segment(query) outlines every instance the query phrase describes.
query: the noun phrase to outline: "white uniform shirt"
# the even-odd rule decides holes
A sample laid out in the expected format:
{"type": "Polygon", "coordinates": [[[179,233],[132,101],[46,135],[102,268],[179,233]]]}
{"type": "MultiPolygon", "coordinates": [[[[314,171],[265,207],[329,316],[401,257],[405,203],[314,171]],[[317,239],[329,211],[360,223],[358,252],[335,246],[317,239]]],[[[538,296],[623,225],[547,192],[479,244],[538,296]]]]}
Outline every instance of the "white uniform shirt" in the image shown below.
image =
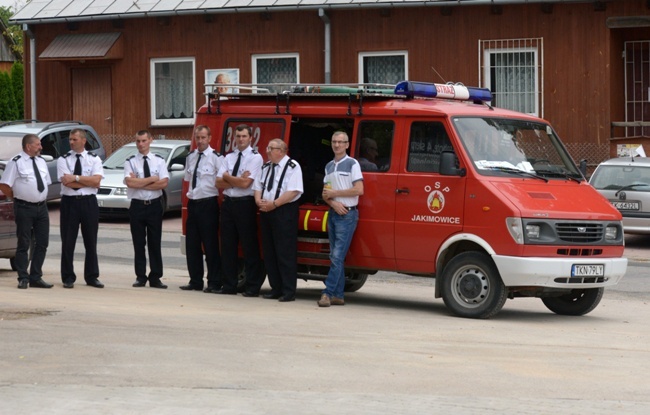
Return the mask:
{"type": "MultiPolygon", "coordinates": [[[[253,183],[259,179],[263,161],[263,157],[249,146],[243,151],[238,171],[236,175],[238,178],[246,171],[250,172],[249,178],[253,180],[253,183]]],[[[228,171],[231,175],[235,175],[233,171],[238,158],[240,151],[237,149],[225,156],[225,161],[216,177],[222,178],[224,173],[228,171]]],[[[250,196],[254,195],[253,184],[247,188],[232,187],[224,190],[224,194],[230,197],[239,197],[250,196]]]]}
{"type": "Polygon", "coordinates": [[[217,174],[222,167],[224,158],[209,146],[202,154],[197,171],[196,187],[192,190],[192,180],[199,152],[198,150],[194,150],[187,156],[184,180],[189,183],[187,195],[188,199],[196,200],[205,198],[218,196],[219,192],[215,185],[217,174]]]}
{"type": "MultiPolygon", "coordinates": [[[[85,150],[81,154],[80,160],[82,172],[81,176],[90,176],[99,175],[104,178],[103,168],[101,159],[96,155],[85,150]]],[[[71,151],[57,159],[57,176],[60,182],[64,174],[73,174],[77,159],[76,152],[71,151]]],[[[78,190],[65,186],[61,185],[61,195],[66,196],[88,195],[97,194],[98,188],[86,187],[79,188],[78,190]]]]}
{"type": "MultiPolygon", "coordinates": [[[[147,155],[150,172],[150,176],[158,176],[160,180],[170,177],[167,169],[167,164],[164,158],[156,154],[149,152],[147,155]]],[[[124,166],[124,178],[130,177],[130,173],[134,173],[136,178],[144,178],[143,159],[144,156],[139,152],[126,159],[124,166]]],[[[162,196],[162,190],[158,190],[136,189],[127,187],[127,198],[129,199],[148,200],[155,199],[162,196]]],[[[126,180],[124,182],[126,185],[126,180]]]]}
{"type": "Polygon", "coordinates": [[[37,203],[47,200],[48,186],[52,184],[47,165],[45,160],[39,156],[35,157],[36,163],[45,188],[42,192],[38,191],[37,181],[34,173],[33,164],[30,156],[23,151],[18,155],[13,158],[7,163],[0,182],[6,184],[11,187],[15,198],[32,203],[37,203]]]}
{"type": "MultiPolygon", "coordinates": [[[[359,162],[353,158],[346,155],[339,161],[332,160],[326,165],[325,169],[324,186],[330,186],[335,190],[344,190],[352,188],[356,181],[363,180],[363,176],[361,171],[359,162]]],[[[359,197],[357,196],[351,196],[349,197],[336,197],[332,200],[338,201],[347,207],[352,207],[357,206],[359,197]]]]}
{"type": "MultiPolygon", "coordinates": [[[[270,179],[270,169],[273,168],[271,162],[267,162],[263,167],[259,179],[254,182],[254,190],[258,191],[262,191],[261,195],[262,199],[271,200],[276,200],[275,196],[277,187],[283,171],[290,159],[286,154],[281,161],[275,167],[275,173],[273,185],[270,191],[267,190],[268,182],[270,179]]],[[[303,191],[303,185],[301,167],[295,160],[291,159],[285,175],[283,179],[278,197],[288,191],[298,191],[298,194],[290,202],[298,200],[303,191]]]]}

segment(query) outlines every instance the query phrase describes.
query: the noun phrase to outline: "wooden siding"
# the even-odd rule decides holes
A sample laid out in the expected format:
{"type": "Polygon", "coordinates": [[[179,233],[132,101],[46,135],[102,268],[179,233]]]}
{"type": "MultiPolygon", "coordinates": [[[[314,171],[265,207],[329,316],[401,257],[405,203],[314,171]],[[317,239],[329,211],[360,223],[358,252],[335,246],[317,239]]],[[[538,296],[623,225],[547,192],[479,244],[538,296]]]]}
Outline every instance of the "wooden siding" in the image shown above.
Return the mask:
{"type": "MultiPolygon", "coordinates": [[[[479,40],[544,38],[544,70],[543,77],[544,114],[566,142],[608,143],[611,121],[621,121],[623,116],[623,78],[621,54],[623,42],[631,38],[650,39],[650,28],[609,30],[605,24],[608,17],[648,15],[648,9],[642,1],[606,2],[606,11],[596,11],[593,4],[553,4],[551,13],[545,13],[540,4],[502,6],[498,15],[488,6],[435,7],[347,10],[329,10],[332,37],[331,60],[332,82],[358,82],[358,52],[408,50],[409,79],[437,82],[444,81],[430,68],[434,67],[446,81],[462,82],[467,85],[477,85],[479,40]]],[[[82,21],[74,32],[69,31],[66,24],[46,24],[37,26],[37,57],[60,33],[94,33],[120,31],[124,42],[124,58],[108,62],[111,66],[114,134],[132,135],[137,130],[149,127],[150,111],[149,62],[151,58],[192,57],[196,59],[197,107],[203,103],[203,75],[205,69],[240,68],[240,82],[251,82],[251,55],[261,53],[300,53],[300,82],[321,83],[324,79],[324,24],[316,11],[260,13],[139,19],[127,19],[114,27],[111,21],[82,21]]],[[[37,62],[38,119],[53,120],[70,118],[72,110],[70,67],[106,66],[107,62],[37,62]]],[[[155,135],[190,138],[191,127],[150,128],[155,135]]],[[[26,117],[29,117],[29,85],[26,89],[26,117]]],[[[25,56],[29,56],[29,42],[25,41],[25,56]]],[[[29,80],[29,64],[25,63],[25,76],[29,80]]]]}

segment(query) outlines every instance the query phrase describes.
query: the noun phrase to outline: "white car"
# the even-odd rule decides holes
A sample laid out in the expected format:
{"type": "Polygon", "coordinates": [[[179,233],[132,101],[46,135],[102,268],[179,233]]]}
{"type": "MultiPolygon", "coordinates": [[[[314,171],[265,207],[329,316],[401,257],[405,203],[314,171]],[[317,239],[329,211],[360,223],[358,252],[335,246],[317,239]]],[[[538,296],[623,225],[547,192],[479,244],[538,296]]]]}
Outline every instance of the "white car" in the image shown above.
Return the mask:
{"type": "Polygon", "coordinates": [[[590,179],[590,183],[620,211],[623,217],[623,227],[625,233],[634,234],[650,234],[650,158],[644,157],[621,157],[608,160],[600,164],[596,169],[590,179]]]}
{"type": "MultiPolygon", "coordinates": [[[[127,158],[137,153],[136,143],[129,143],[116,151],[103,162],[104,178],[101,183],[97,196],[101,218],[127,217],[130,202],[127,198],[127,188],[124,182],[124,163],[127,158]]],[[[186,158],[190,151],[191,141],[185,140],[154,140],[150,147],[150,151],[163,157],[167,162],[170,179],[167,188],[163,192],[165,211],[181,210],[182,206],[181,198],[186,158]]]]}

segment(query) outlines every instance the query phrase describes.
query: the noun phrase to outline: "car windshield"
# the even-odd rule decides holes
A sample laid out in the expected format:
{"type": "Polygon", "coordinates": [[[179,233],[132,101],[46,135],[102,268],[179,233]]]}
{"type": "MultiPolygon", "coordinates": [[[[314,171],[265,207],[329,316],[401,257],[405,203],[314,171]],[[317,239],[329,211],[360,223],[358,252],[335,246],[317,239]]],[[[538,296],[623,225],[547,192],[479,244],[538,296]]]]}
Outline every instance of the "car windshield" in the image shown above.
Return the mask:
{"type": "Polygon", "coordinates": [[[4,134],[0,136],[0,160],[7,160],[12,158],[18,154],[22,151],[22,135],[19,134],[15,135],[10,135],[4,134]]]}
{"type": "MultiPolygon", "coordinates": [[[[137,147],[133,146],[124,146],[119,149],[106,159],[103,164],[104,168],[109,169],[123,169],[125,160],[129,157],[137,153],[137,147]]],[[[172,149],[160,147],[156,147],[152,145],[150,148],[150,152],[157,154],[167,160],[172,149]]]]}
{"type": "Polygon", "coordinates": [[[479,174],[500,176],[518,174],[522,172],[531,173],[547,179],[560,179],[583,180],[583,176],[579,171],[550,126],[545,123],[502,118],[455,117],[453,121],[459,135],[479,174]]]}
{"type": "Polygon", "coordinates": [[[650,192],[650,166],[629,166],[601,165],[594,173],[589,183],[599,190],[624,190],[646,192],[650,192]]]}

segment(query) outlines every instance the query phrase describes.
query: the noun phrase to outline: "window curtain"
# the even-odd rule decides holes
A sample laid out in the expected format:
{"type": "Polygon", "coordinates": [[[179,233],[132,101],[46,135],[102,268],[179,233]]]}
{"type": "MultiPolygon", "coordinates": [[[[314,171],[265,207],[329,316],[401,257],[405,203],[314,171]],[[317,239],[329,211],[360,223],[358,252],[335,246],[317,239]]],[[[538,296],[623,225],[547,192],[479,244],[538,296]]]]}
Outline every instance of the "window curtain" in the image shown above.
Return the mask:
{"type": "Polygon", "coordinates": [[[161,62],[155,64],[155,97],[156,119],[185,119],[192,118],[193,114],[192,90],[193,86],[193,71],[191,62],[161,62]]]}
{"type": "Polygon", "coordinates": [[[367,56],[363,58],[364,66],[364,83],[372,83],[389,84],[394,85],[403,80],[406,79],[405,72],[405,57],[401,55],[395,55],[393,56],[367,56]]]}

